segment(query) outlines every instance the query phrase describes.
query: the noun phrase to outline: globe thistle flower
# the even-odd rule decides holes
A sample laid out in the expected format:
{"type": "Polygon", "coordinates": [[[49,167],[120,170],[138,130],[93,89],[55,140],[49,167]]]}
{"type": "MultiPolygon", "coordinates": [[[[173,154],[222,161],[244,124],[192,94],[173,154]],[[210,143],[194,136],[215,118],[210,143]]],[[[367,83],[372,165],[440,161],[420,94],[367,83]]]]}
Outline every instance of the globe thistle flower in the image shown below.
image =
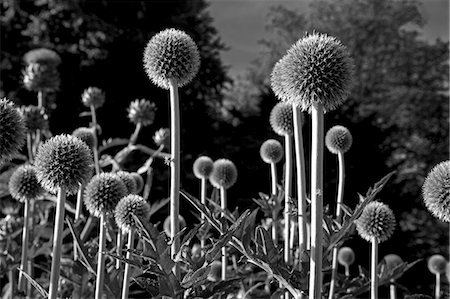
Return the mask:
{"type": "Polygon", "coordinates": [[[174,29],[168,29],[158,33],[151,38],[146,47],[144,54],[144,67],[147,74],[151,81],[160,88],[169,89],[169,79],[175,79],[179,88],[185,86],[194,78],[198,71],[200,64],[199,52],[195,43],[189,35],[182,31],[174,29]]]}
{"type": "Polygon", "coordinates": [[[345,47],[336,38],[323,34],[318,34],[314,33],[306,36],[297,41],[288,51],[275,67],[271,75],[271,81],[272,87],[275,93],[281,100],[289,102],[301,107],[302,111],[310,111],[312,106],[313,102],[320,102],[323,106],[325,111],[330,111],[342,104],[349,92],[351,85],[351,79],[353,71],[353,63],[345,47]]]}
{"type": "Polygon", "coordinates": [[[360,217],[355,221],[357,230],[360,236],[365,240],[370,241],[374,238],[379,242],[383,242],[390,238],[395,228],[395,218],[393,213],[391,209],[386,205],[377,201],[375,201],[368,204],[364,209],[360,217]]]}
{"type": "Polygon", "coordinates": [[[128,110],[128,116],[129,120],[135,124],[139,123],[143,126],[151,125],[154,121],[156,108],[154,103],[144,99],[136,100],[130,103],[128,110]]]}
{"type": "Polygon", "coordinates": [[[36,171],[35,167],[28,165],[22,165],[17,168],[11,176],[9,182],[9,191],[12,197],[22,202],[35,199],[42,195],[44,191],[39,182],[37,178],[36,171]]]}
{"type": "Polygon", "coordinates": [[[136,172],[132,172],[131,174],[134,179],[136,183],[136,191],[135,193],[137,194],[142,191],[142,190],[144,186],[144,180],[140,174],[136,172]]]}
{"type": "Polygon", "coordinates": [[[115,220],[119,228],[124,232],[131,232],[132,229],[136,228],[136,224],[134,219],[133,214],[143,221],[148,221],[150,214],[150,205],[142,197],[137,195],[132,194],[120,199],[117,205],[114,212],[115,220]]]}
{"type": "Polygon", "coordinates": [[[5,98],[0,99],[0,164],[7,161],[11,160],[13,156],[17,154],[25,142],[26,134],[26,126],[22,115],[19,110],[14,107],[13,103],[5,98]]]}
{"type": "Polygon", "coordinates": [[[195,161],[193,165],[193,171],[195,176],[199,179],[201,179],[208,178],[211,174],[213,170],[213,163],[212,159],[206,156],[199,156],[195,161]]]}
{"type": "Polygon", "coordinates": [[[102,213],[109,214],[113,212],[120,199],[127,195],[127,190],[125,185],[119,177],[112,173],[100,173],[102,174],[95,175],[86,186],[85,191],[84,203],[90,213],[96,217],[100,217],[102,213]]]}
{"type": "Polygon", "coordinates": [[[270,114],[270,124],[272,128],[275,133],[281,136],[288,135],[292,135],[294,131],[293,124],[293,114],[292,105],[282,102],[275,105],[270,114]]]}
{"type": "Polygon", "coordinates": [[[355,260],[355,254],[353,250],[349,247],[343,247],[339,249],[337,258],[339,263],[340,264],[344,266],[349,266],[353,264],[355,260]]]}
{"type": "Polygon", "coordinates": [[[76,137],[83,141],[90,149],[93,149],[95,147],[96,141],[96,137],[94,132],[92,128],[84,127],[80,127],[73,131],[72,136],[76,137]]]}
{"type": "Polygon", "coordinates": [[[156,130],[154,137],[153,135],[153,139],[156,145],[159,146],[164,145],[165,148],[169,148],[170,146],[170,130],[167,128],[162,128],[157,131],[156,130]]]}
{"type": "Polygon", "coordinates": [[[61,58],[60,57],[55,51],[45,48],[38,48],[28,51],[24,56],[24,60],[26,64],[32,64],[34,63],[44,65],[48,65],[53,67],[57,67],[61,62],[61,58]]]}
{"type": "Polygon", "coordinates": [[[73,136],[62,134],[51,138],[41,145],[35,158],[35,164],[38,179],[43,187],[48,191],[52,193],[56,193],[59,187],[64,187],[69,194],[75,194],[78,190],[80,184],[84,184],[91,178],[93,170],[93,159],[90,150],[86,144],[79,139],[73,136]]]}
{"type": "Polygon", "coordinates": [[[389,254],[385,256],[384,256],[383,260],[384,260],[386,271],[391,271],[397,267],[399,265],[403,263],[403,261],[400,256],[399,256],[395,254],[389,254]]]}
{"type": "Polygon", "coordinates": [[[262,159],[265,163],[276,163],[280,162],[283,157],[284,151],[283,147],[279,141],[272,139],[268,139],[270,140],[267,140],[261,145],[260,150],[260,155],[262,159]]]}
{"type": "Polygon", "coordinates": [[[32,91],[49,90],[58,90],[60,83],[60,79],[59,74],[56,68],[52,66],[43,64],[36,63],[28,64],[23,72],[23,81],[24,85],[27,89],[32,91]]]}
{"type": "Polygon", "coordinates": [[[235,184],[237,180],[237,169],[233,162],[227,159],[218,159],[213,164],[213,170],[209,178],[211,183],[214,187],[219,189],[222,187],[226,190],[235,184]]]}
{"type": "Polygon", "coordinates": [[[48,130],[49,126],[48,116],[43,108],[31,105],[29,106],[21,106],[20,110],[23,116],[28,132],[34,132],[38,130],[48,130]]]}
{"type": "Polygon", "coordinates": [[[437,165],[431,170],[426,178],[422,188],[423,196],[425,204],[429,211],[436,217],[442,221],[446,222],[450,222],[450,160],[441,162],[437,165]]]}
{"type": "Polygon", "coordinates": [[[130,172],[122,171],[117,171],[119,172],[115,173],[124,184],[125,185],[127,190],[127,194],[132,194],[136,193],[137,189],[137,184],[134,178],[130,172]]]}
{"type": "Polygon", "coordinates": [[[87,107],[95,106],[93,107],[96,109],[102,107],[105,101],[105,96],[104,92],[100,89],[96,87],[90,87],[86,89],[85,89],[82,95],[82,103],[87,107]]]}
{"type": "Polygon", "coordinates": [[[431,273],[436,275],[445,273],[446,268],[447,266],[447,262],[443,256],[437,254],[430,257],[427,264],[428,268],[431,273]]]}
{"type": "MultiPolygon", "coordinates": [[[[168,216],[165,220],[163,226],[164,231],[166,234],[166,235],[170,237],[171,235],[171,229],[170,220],[170,216],[168,216]]],[[[179,219],[180,229],[181,230],[186,227],[186,222],[183,216],[179,215],[179,219]]]]}
{"type": "Polygon", "coordinates": [[[350,148],[352,144],[352,136],[349,130],[342,126],[338,125],[332,127],[327,133],[325,137],[325,143],[329,151],[334,154],[338,154],[339,152],[343,153],[347,152],[350,148]]]}

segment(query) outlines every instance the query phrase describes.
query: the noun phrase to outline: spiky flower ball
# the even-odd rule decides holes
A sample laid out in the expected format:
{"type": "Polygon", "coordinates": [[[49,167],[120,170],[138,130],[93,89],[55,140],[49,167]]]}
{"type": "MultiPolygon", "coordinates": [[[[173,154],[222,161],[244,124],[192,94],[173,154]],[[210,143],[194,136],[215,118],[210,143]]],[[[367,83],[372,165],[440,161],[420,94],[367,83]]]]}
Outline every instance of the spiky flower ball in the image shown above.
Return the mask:
{"type": "Polygon", "coordinates": [[[96,141],[95,133],[94,132],[92,128],[84,127],[80,127],[73,131],[72,135],[78,138],[87,144],[90,149],[94,148],[96,141]]]}
{"type": "Polygon", "coordinates": [[[270,114],[270,124],[272,128],[275,133],[281,136],[288,135],[292,135],[294,131],[293,124],[293,112],[292,105],[287,103],[281,102],[275,105],[272,110],[270,114]]]}
{"type": "Polygon", "coordinates": [[[61,62],[61,58],[60,57],[55,51],[45,48],[39,48],[31,50],[24,55],[24,60],[26,64],[32,64],[34,63],[44,65],[48,65],[53,67],[57,67],[61,62]]]}
{"type": "Polygon", "coordinates": [[[168,29],[158,33],[151,38],[146,47],[144,54],[144,67],[147,74],[151,81],[160,88],[169,89],[169,79],[175,79],[179,87],[186,86],[197,74],[200,64],[200,59],[199,52],[195,43],[189,35],[182,31],[174,29],[168,29]]]}
{"type": "Polygon", "coordinates": [[[139,123],[143,126],[151,125],[154,121],[156,108],[155,104],[145,99],[137,100],[130,103],[128,110],[128,116],[129,120],[135,124],[139,123]]]}
{"type": "Polygon", "coordinates": [[[60,84],[60,79],[59,74],[56,68],[50,65],[41,64],[37,63],[28,64],[23,72],[23,82],[25,87],[29,90],[35,91],[46,90],[50,91],[58,89],[60,84]]]}
{"type": "Polygon", "coordinates": [[[429,271],[433,274],[441,274],[445,273],[447,262],[445,258],[441,255],[436,254],[436,255],[431,256],[428,260],[427,266],[428,266],[429,271]]]}
{"type": "Polygon", "coordinates": [[[170,146],[170,130],[167,128],[162,128],[155,132],[153,139],[156,145],[159,146],[164,145],[165,148],[169,148],[170,146]]]}
{"type": "Polygon", "coordinates": [[[94,106],[95,110],[96,109],[100,107],[104,105],[105,100],[105,96],[104,92],[100,89],[96,87],[90,87],[86,89],[85,89],[82,95],[82,103],[87,107],[94,106]]]}
{"type": "Polygon", "coordinates": [[[109,173],[100,173],[102,174],[95,175],[86,186],[85,191],[84,202],[86,207],[91,214],[98,217],[103,213],[107,215],[113,213],[114,209],[121,198],[125,197],[128,193],[125,185],[115,174],[109,173]]]}
{"type": "Polygon", "coordinates": [[[21,106],[20,110],[23,116],[28,132],[34,132],[38,130],[48,130],[49,125],[48,116],[43,108],[31,105],[29,106],[21,106]]]}
{"type": "Polygon", "coordinates": [[[344,266],[349,266],[353,264],[355,260],[355,254],[353,250],[349,247],[343,247],[339,249],[337,258],[339,263],[340,264],[344,266]]]}
{"type": "Polygon", "coordinates": [[[364,239],[371,242],[374,237],[379,242],[383,242],[390,238],[395,228],[395,218],[392,210],[388,206],[383,203],[375,201],[368,204],[364,209],[360,217],[355,221],[357,230],[360,236],[364,239]]]}
{"type": "Polygon", "coordinates": [[[136,172],[132,172],[131,174],[134,179],[136,183],[136,191],[135,193],[137,194],[142,191],[142,190],[144,186],[144,180],[140,174],[136,172]]]}
{"type": "Polygon", "coordinates": [[[385,256],[383,258],[386,268],[387,271],[391,271],[397,267],[399,265],[403,263],[403,261],[401,257],[395,254],[389,254],[385,256]]]}
{"type": "MultiPolygon", "coordinates": [[[[170,220],[170,216],[168,216],[165,220],[163,224],[163,228],[166,235],[170,237],[171,235],[171,229],[170,220]]],[[[181,231],[185,226],[186,228],[186,222],[183,216],[179,215],[179,219],[180,229],[181,231]]]]}
{"type": "Polygon", "coordinates": [[[436,217],[442,221],[446,222],[450,222],[450,160],[447,160],[440,163],[433,168],[428,175],[423,185],[422,189],[424,201],[426,206],[431,213],[436,217]]]}
{"type": "Polygon", "coordinates": [[[132,194],[120,199],[117,205],[114,212],[115,220],[119,228],[124,232],[129,232],[136,227],[136,223],[133,216],[134,215],[142,221],[148,221],[150,214],[150,205],[142,197],[137,195],[132,194]]]}
{"type": "Polygon", "coordinates": [[[236,183],[238,174],[237,169],[233,162],[227,159],[218,159],[213,164],[213,170],[209,178],[211,183],[214,187],[220,189],[222,186],[224,189],[228,189],[236,183]]]}
{"type": "Polygon", "coordinates": [[[12,197],[22,202],[35,199],[42,195],[45,192],[39,183],[36,173],[36,169],[30,165],[22,165],[17,168],[13,173],[10,178],[9,183],[9,191],[12,197]]]}
{"type": "Polygon", "coordinates": [[[325,137],[325,143],[329,151],[334,154],[338,154],[339,152],[343,153],[347,152],[350,148],[352,144],[352,136],[349,130],[343,126],[337,125],[330,128],[325,137]]]}
{"type": "Polygon", "coordinates": [[[284,150],[283,147],[279,141],[272,139],[268,139],[270,140],[267,140],[261,145],[260,150],[260,155],[262,159],[265,163],[276,163],[280,162],[283,157],[284,150]]]}
{"type": "Polygon", "coordinates": [[[25,141],[26,135],[26,126],[22,115],[18,109],[14,107],[13,103],[5,98],[0,99],[0,164],[7,161],[11,160],[12,157],[17,154],[23,145],[25,141]]]}
{"type": "Polygon", "coordinates": [[[193,165],[193,171],[195,176],[199,179],[205,178],[209,178],[213,170],[213,163],[212,159],[206,156],[200,156],[200,157],[196,159],[193,165]]]}
{"type": "Polygon", "coordinates": [[[133,176],[130,172],[124,171],[118,171],[116,174],[119,178],[123,182],[127,189],[127,194],[135,194],[137,190],[137,184],[133,176]]]}
{"type": "Polygon", "coordinates": [[[72,194],[77,192],[80,184],[84,184],[91,178],[93,171],[93,159],[90,150],[86,144],[74,136],[62,134],[51,138],[41,145],[35,158],[35,164],[38,178],[42,186],[48,191],[52,193],[56,193],[59,187],[64,187],[67,193],[72,194]]]}

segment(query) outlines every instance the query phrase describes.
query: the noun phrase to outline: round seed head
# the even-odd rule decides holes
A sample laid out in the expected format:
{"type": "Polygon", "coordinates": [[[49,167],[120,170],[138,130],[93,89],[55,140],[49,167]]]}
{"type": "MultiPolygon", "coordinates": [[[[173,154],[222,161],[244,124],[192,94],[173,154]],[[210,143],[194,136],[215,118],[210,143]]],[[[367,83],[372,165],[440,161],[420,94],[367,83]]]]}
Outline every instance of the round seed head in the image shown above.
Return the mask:
{"type": "Polygon", "coordinates": [[[26,136],[26,126],[22,115],[18,109],[14,107],[13,103],[5,98],[0,99],[0,164],[7,161],[11,160],[14,155],[16,155],[24,144],[26,136]]]}
{"type": "Polygon", "coordinates": [[[422,189],[424,201],[426,206],[431,213],[436,217],[442,221],[446,222],[450,222],[450,160],[447,160],[436,165],[430,172],[424,182],[422,189]]]}
{"type": "Polygon", "coordinates": [[[154,121],[156,108],[154,103],[144,99],[136,100],[130,103],[128,110],[128,116],[129,120],[135,124],[139,123],[143,126],[151,125],[154,121]]]}
{"type": "Polygon", "coordinates": [[[260,155],[262,159],[265,163],[276,163],[280,162],[283,157],[284,150],[283,147],[279,141],[272,139],[268,139],[270,140],[267,140],[261,145],[260,150],[260,155]]]}
{"type": "Polygon", "coordinates": [[[213,164],[213,170],[209,178],[211,183],[214,187],[220,189],[222,186],[224,189],[228,189],[236,183],[238,174],[237,169],[233,162],[227,159],[218,159],[213,164]]]}
{"type": "Polygon", "coordinates": [[[318,34],[314,33],[306,36],[297,41],[288,51],[286,55],[279,62],[274,69],[271,76],[272,87],[275,93],[281,100],[294,103],[296,105],[301,107],[303,111],[310,111],[313,103],[318,102],[323,105],[325,111],[331,111],[340,106],[349,93],[351,85],[351,79],[353,71],[353,63],[345,47],[336,38],[323,34],[318,34]]]}
{"type": "Polygon", "coordinates": [[[31,106],[23,106],[19,109],[22,113],[28,132],[34,132],[37,130],[48,130],[49,126],[48,117],[48,115],[46,114],[44,109],[39,107],[30,105],[31,106]]]}
{"type": "Polygon", "coordinates": [[[25,87],[29,90],[36,91],[45,90],[49,91],[58,89],[60,84],[60,79],[59,74],[55,66],[44,64],[36,63],[32,63],[28,64],[23,72],[23,82],[25,87]]]}
{"type": "Polygon", "coordinates": [[[144,180],[140,174],[136,172],[132,172],[131,174],[134,179],[136,183],[136,191],[135,193],[137,194],[141,192],[144,186],[144,180]]]}
{"type": "Polygon", "coordinates": [[[42,186],[48,191],[52,193],[56,193],[59,187],[64,187],[67,193],[72,194],[77,192],[80,184],[84,184],[91,178],[93,171],[93,159],[90,150],[86,144],[74,136],[62,134],[51,138],[41,145],[35,158],[35,165],[37,172],[37,176],[42,186]]]}
{"type": "Polygon", "coordinates": [[[96,87],[90,87],[86,89],[85,89],[82,95],[82,103],[87,107],[94,106],[95,110],[96,109],[100,107],[104,105],[105,100],[105,96],[104,92],[100,89],[96,87]]]}
{"type": "Polygon", "coordinates": [[[270,124],[272,128],[275,133],[281,136],[288,135],[292,135],[294,131],[293,124],[293,114],[292,105],[287,103],[281,102],[274,106],[271,112],[270,117],[270,124]]]}
{"type": "Polygon", "coordinates": [[[384,256],[383,260],[384,260],[386,266],[386,270],[388,271],[392,271],[394,269],[399,265],[403,263],[403,261],[401,257],[395,254],[389,254],[385,256],[384,256]]]}
{"type": "Polygon", "coordinates": [[[340,152],[344,153],[348,151],[352,144],[352,136],[349,130],[342,126],[338,125],[332,127],[327,133],[325,137],[325,143],[329,151],[334,154],[338,154],[340,152]]]}
{"type": "Polygon", "coordinates": [[[115,174],[109,173],[100,173],[102,174],[95,175],[86,186],[85,191],[84,203],[89,212],[96,217],[100,217],[103,212],[107,215],[112,213],[120,199],[127,195],[127,190],[124,184],[115,174]]]}
{"type": "Polygon", "coordinates": [[[206,156],[200,156],[200,157],[196,159],[193,165],[193,171],[195,176],[199,179],[205,178],[209,178],[213,170],[213,163],[212,159],[206,156]]]}
{"type": "Polygon", "coordinates": [[[189,35],[182,31],[174,29],[168,29],[158,33],[151,38],[146,47],[144,54],[144,67],[147,74],[151,81],[160,88],[169,89],[169,83],[170,79],[174,79],[179,87],[186,86],[196,75],[200,65],[200,61],[199,52],[195,43],[189,35]]]}
{"type": "Polygon", "coordinates": [[[132,194],[120,199],[117,205],[114,212],[115,220],[119,228],[124,232],[129,232],[136,227],[136,223],[133,216],[134,215],[142,221],[148,221],[150,214],[150,205],[142,197],[137,195],[132,194]]]}
{"type": "Polygon", "coordinates": [[[96,141],[95,134],[92,128],[82,127],[80,127],[73,131],[72,135],[80,139],[91,149],[93,149],[95,146],[96,141]]]}
{"type": "Polygon", "coordinates": [[[340,264],[344,266],[349,266],[353,264],[355,260],[355,254],[353,250],[349,247],[343,247],[339,249],[337,258],[339,263],[340,264]]]}
{"type": "Polygon", "coordinates": [[[34,167],[30,165],[22,165],[17,168],[11,176],[9,182],[9,191],[13,198],[22,202],[35,199],[41,196],[45,192],[39,183],[36,175],[36,171],[34,167]]]}
{"type": "Polygon", "coordinates": [[[428,266],[429,271],[433,274],[444,274],[447,266],[447,262],[443,256],[437,254],[432,256],[428,259],[427,267],[428,266]]]}
{"type": "Polygon", "coordinates": [[[356,227],[359,234],[364,240],[370,241],[374,238],[378,240],[378,242],[383,242],[390,238],[395,228],[395,218],[392,210],[386,205],[377,201],[375,201],[368,204],[364,209],[360,217],[356,221],[356,227]]]}
{"type": "MultiPolygon", "coordinates": [[[[163,226],[164,231],[166,234],[166,235],[170,237],[171,235],[171,229],[170,220],[170,216],[168,216],[165,220],[163,226]]],[[[186,222],[183,216],[179,215],[179,218],[180,230],[186,227],[186,222]]]]}
{"type": "Polygon", "coordinates": [[[170,146],[170,130],[167,128],[162,128],[157,131],[156,130],[154,137],[153,135],[153,139],[156,145],[159,146],[164,145],[165,148],[169,148],[170,146]]]}
{"type": "Polygon", "coordinates": [[[137,185],[136,181],[131,173],[126,171],[118,171],[116,174],[119,178],[123,182],[126,187],[127,191],[127,194],[135,194],[137,190],[137,185]]]}
{"type": "Polygon", "coordinates": [[[26,64],[31,64],[35,63],[43,65],[49,65],[53,67],[57,67],[61,62],[61,59],[59,55],[54,51],[49,49],[43,48],[38,48],[32,50],[28,52],[24,55],[24,60],[26,64]]]}

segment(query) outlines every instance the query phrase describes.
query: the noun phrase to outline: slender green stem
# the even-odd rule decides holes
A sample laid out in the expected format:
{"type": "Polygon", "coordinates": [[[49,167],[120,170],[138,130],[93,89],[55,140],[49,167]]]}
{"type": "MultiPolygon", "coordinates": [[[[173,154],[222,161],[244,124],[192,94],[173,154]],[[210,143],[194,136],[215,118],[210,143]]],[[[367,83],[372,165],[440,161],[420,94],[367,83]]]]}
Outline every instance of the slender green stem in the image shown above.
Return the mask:
{"type": "MultiPolygon", "coordinates": [[[[175,79],[171,79],[169,84],[170,86],[171,120],[171,126],[170,130],[171,134],[171,156],[170,167],[171,171],[170,180],[170,202],[171,236],[172,243],[171,250],[171,255],[173,256],[180,250],[180,242],[179,237],[175,237],[179,231],[179,199],[180,177],[180,118],[179,99],[177,83],[175,79]]],[[[175,276],[179,279],[181,278],[180,267],[177,263],[174,268],[175,276]]]]}
{"type": "MultiPolygon", "coordinates": [[[[30,212],[30,200],[25,200],[24,205],[24,218],[22,238],[22,246],[21,259],[20,266],[21,270],[28,273],[27,268],[29,241],[29,230],[30,224],[29,226],[30,212]]],[[[25,293],[27,289],[27,281],[22,272],[20,272],[19,276],[18,287],[20,291],[25,293]]]]}
{"type": "Polygon", "coordinates": [[[378,275],[377,271],[378,257],[378,241],[376,238],[372,238],[371,245],[372,245],[371,256],[371,299],[378,299],[378,275]]]}
{"type": "Polygon", "coordinates": [[[274,163],[270,163],[271,171],[271,195],[275,196],[277,193],[277,171],[276,164],[274,163]]]}
{"type": "Polygon", "coordinates": [[[393,279],[391,279],[390,282],[390,299],[397,299],[396,292],[395,280],[393,279]]]}
{"type": "MultiPolygon", "coordinates": [[[[76,208],[75,215],[75,223],[76,223],[81,219],[82,215],[83,196],[84,190],[84,185],[80,183],[79,188],[77,194],[76,208]]],[[[74,241],[73,247],[74,255],[74,260],[77,260],[78,258],[78,249],[76,245],[75,244],[75,239],[74,241]]]]}
{"type": "MultiPolygon", "coordinates": [[[[202,177],[201,180],[201,202],[203,206],[206,206],[206,201],[207,185],[207,181],[206,177],[202,177]]],[[[203,237],[200,241],[200,243],[202,250],[203,250],[205,246],[205,241],[203,237]]],[[[201,220],[203,223],[206,219],[205,215],[202,212],[201,216],[201,220]]]]}
{"type": "Polygon", "coordinates": [[[285,196],[284,219],[285,223],[284,224],[284,259],[287,265],[291,262],[290,234],[290,213],[291,211],[290,206],[290,202],[292,194],[292,172],[293,168],[292,161],[293,163],[292,156],[292,135],[285,135],[285,154],[286,158],[285,167],[285,196]]]}
{"type": "Polygon", "coordinates": [[[312,110],[311,114],[312,118],[312,131],[311,170],[311,248],[310,269],[309,292],[309,298],[321,298],[322,284],[322,243],[323,233],[322,229],[323,213],[323,154],[324,132],[323,124],[324,122],[324,116],[323,105],[315,100],[312,106],[312,110]]]}
{"type": "MultiPolygon", "coordinates": [[[[126,299],[128,298],[129,290],[129,285],[130,273],[131,267],[129,263],[126,263],[125,266],[123,283],[122,294],[122,299],[126,299]]],[[[135,231],[131,230],[128,233],[128,242],[127,247],[128,251],[126,255],[127,260],[128,259],[132,259],[131,249],[132,250],[133,249],[134,241],[134,232],[135,231]]]]}
{"type": "Polygon", "coordinates": [[[57,201],[55,222],[53,243],[52,258],[51,273],[50,277],[49,294],[49,299],[56,299],[58,296],[58,289],[61,264],[62,247],[62,243],[64,223],[66,192],[64,187],[60,186],[58,189],[57,201]]]}
{"type": "MultiPolygon", "coordinates": [[[[271,163],[271,183],[272,181],[271,191],[272,197],[276,197],[277,191],[277,172],[276,165],[275,163],[271,163]]],[[[278,242],[277,229],[277,216],[278,216],[274,209],[272,213],[272,238],[273,242],[277,247],[278,242]]],[[[273,199],[276,200],[275,198],[273,199]]]]}
{"type": "Polygon", "coordinates": [[[95,105],[90,105],[91,114],[92,120],[92,127],[94,131],[94,145],[92,150],[93,150],[94,161],[95,173],[98,174],[100,173],[99,163],[98,150],[98,139],[97,128],[98,126],[96,114],[96,110],[94,106],[95,105]]]}
{"type": "Polygon", "coordinates": [[[345,269],[345,274],[348,278],[350,275],[350,269],[349,265],[344,265],[345,269]]]}
{"type": "Polygon", "coordinates": [[[148,200],[151,190],[153,181],[153,176],[154,172],[152,167],[150,166],[147,171],[147,176],[145,186],[144,185],[143,198],[146,200],[148,200]]]}
{"type": "MultiPolygon", "coordinates": [[[[221,248],[222,253],[221,272],[221,274],[222,280],[226,280],[227,276],[226,274],[227,268],[227,253],[226,246],[225,246],[221,248]]],[[[226,189],[222,187],[220,188],[221,204],[221,209],[225,211],[227,208],[227,198],[226,189]]],[[[225,228],[222,227],[222,230],[225,231],[225,228]]],[[[224,217],[224,213],[222,213],[222,217],[224,217]]]]}
{"type": "Polygon", "coordinates": [[[135,129],[129,141],[129,145],[133,145],[136,144],[138,136],[141,130],[142,126],[141,122],[138,122],[136,125],[135,129]]]}
{"type": "MultiPolygon", "coordinates": [[[[116,246],[116,253],[118,256],[122,256],[122,251],[124,235],[122,229],[121,231],[120,227],[117,233],[116,246]]],[[[118,259],[116,259],[115,269],[120,269],[121,265],[121,261],[118,259]]]]}
{"type": "MultiPolygon", "coordinates": [[[[40,90],[39,92],[38,90],[38,108],[44,109],[45,111],[45,96],[44,91],[40,90]]],[[[36,134],[35,143],[36,147],[35,150],[37,151],[41,138],[41,130],[36,130],[36,134]]]]}
{"type": "Polygon", "coordinates": [[[436,280],[435,295],[435,299],[440,299],[441,297],[440,284],[441,284],[440,280],[441,282],[441,275],[440,273],[436,273],[436,280]]]}
{"type": "Polygon", "coordinates": [[[28,156],[30,164],[33,164],[33,151],[32,146],[33,142],[32,140],[32,136],[30,132],[28,132],[27,135],[27,146],[28,156]]]}
{"type": "MultiPolygon", "coordinates": [[[[29,211],[29,223],[28,227],[29,233],[29,240],[31,240],[31,242],[30,246],[33,246],[34,232],[34,224],[35,204],[35,200],[32,200],[28,203],[30,204],[29,211]]],[[[34,275],[33,257],[28,254],[27,271],[27,272],[32,278],[34,275]]],[[[27,297],[30,298],[34,287],[28,281],[27,286],[27,297]]]]}
{"type": "Polygon", "coordinates": [[[105,257],[104,253],[106,249],[106,217],[104,213],[100,217],[100,225],[99,223],[100,232],[99,241],[97,265],[97,275],[95,293],[95,299],[102,299],[103,293],[104,282],[105,268],[105,257]]]}
{"type": "Polygon", "coordinates": [[[16,289],[17,291],[16,284],[17,283],[16,276],[17,278],[16,274],[17,270],[15,268],[8,271],[8,277],[10,292],[11,299],[17,298],[16,297],[16,289]]]}

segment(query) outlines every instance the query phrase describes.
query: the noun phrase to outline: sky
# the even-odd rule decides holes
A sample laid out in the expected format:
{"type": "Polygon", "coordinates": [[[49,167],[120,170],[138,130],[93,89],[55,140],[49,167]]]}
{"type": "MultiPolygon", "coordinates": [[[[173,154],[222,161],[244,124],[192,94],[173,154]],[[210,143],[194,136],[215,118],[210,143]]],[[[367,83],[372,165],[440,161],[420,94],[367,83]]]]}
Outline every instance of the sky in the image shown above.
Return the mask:
{"type": "MultiPolygon", "coordinates": [[[[209,10],[211,15],[214,19],[214,25],[217,29],[222,39],[230,49],[222,53],[222,58],[225,64],[230,66],[231,75],[243,72],[258,53],[258,40],[264,39],[265,31],[265,18],[271,6],[280,5],[301,11],[307,10],[308,4],[308,0],[209,0],[210,6],[209,10]]],[[[425,39],[432,41],[438,38],[449,41],[449,0],[421,0],[423,17],[426,21],[423,33],[425,39]]]]}

